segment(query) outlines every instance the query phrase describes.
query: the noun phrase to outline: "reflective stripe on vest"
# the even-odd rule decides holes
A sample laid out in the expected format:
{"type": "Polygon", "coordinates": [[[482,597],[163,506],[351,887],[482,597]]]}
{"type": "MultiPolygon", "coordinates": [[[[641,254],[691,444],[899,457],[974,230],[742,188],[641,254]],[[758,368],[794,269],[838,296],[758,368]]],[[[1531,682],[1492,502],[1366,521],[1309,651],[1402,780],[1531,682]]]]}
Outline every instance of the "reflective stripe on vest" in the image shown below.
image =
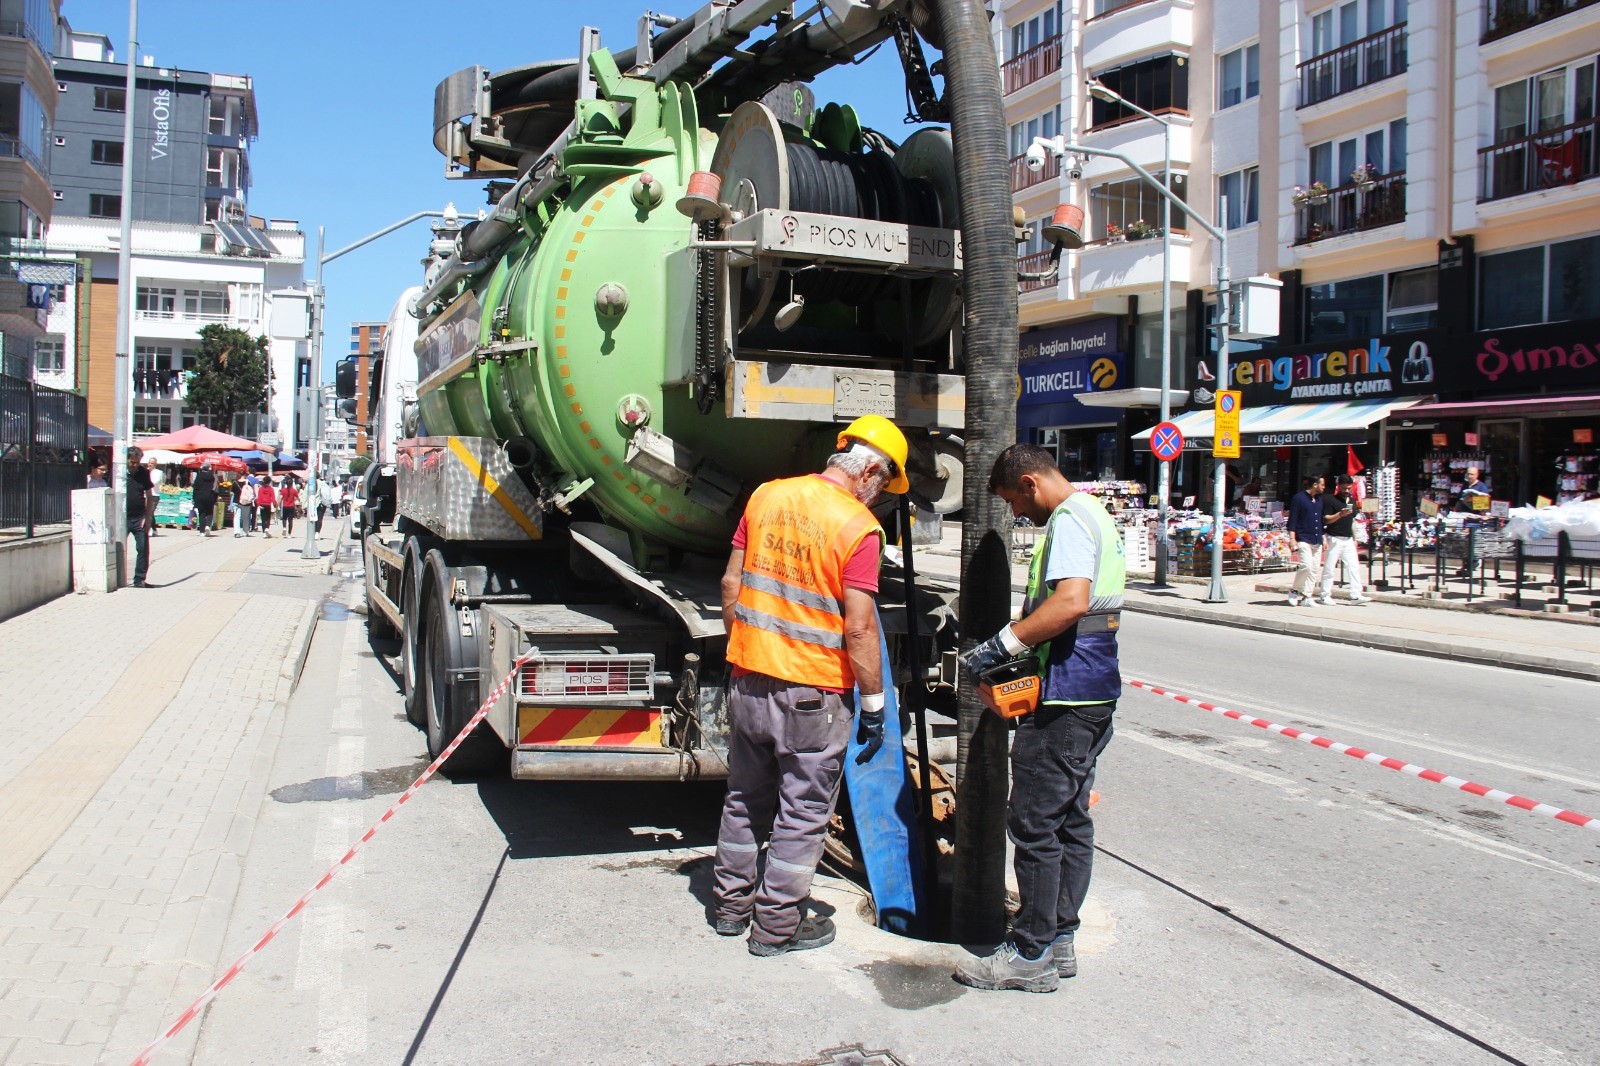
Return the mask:
{"type": "Polygon", "coordinates": [[[844,637],[844,566],[867,535],[882,533],[870,511],[840,485],[811,475],[767,483],[756,490],[746,510],[746,545],[740,590],[728,626],[728,659],[735,665],[779,679],[829,688],[848,688],[855,682],[844,637]]]}
{"type": "MultiPolygon", "coordinates": [[[[1066,499],[1053,513],[1031,559],[1024,613],[1033,613],[1051,594],[1044,576],[1058,519],[1077,522],[1093,540],[1096,551],[1096,568],[1091,587],[1090,614],[1105,614],[1121,609],[1126,578],[1124,544],[1115,524],[1098,500],[1080,491],[1066,499]]],[[[1114,701],[1120,693],[1120,675],[1117,668],[1117,640],[1115,632],[1080,633],[1076,625],[1061,636],[1038,647],[1037,654],[1044,677],[1044,705],[1081,705],[1114,701]],[[1062,653],[1052,657],[1052,645],[1059,643],[1062,653]]]]}

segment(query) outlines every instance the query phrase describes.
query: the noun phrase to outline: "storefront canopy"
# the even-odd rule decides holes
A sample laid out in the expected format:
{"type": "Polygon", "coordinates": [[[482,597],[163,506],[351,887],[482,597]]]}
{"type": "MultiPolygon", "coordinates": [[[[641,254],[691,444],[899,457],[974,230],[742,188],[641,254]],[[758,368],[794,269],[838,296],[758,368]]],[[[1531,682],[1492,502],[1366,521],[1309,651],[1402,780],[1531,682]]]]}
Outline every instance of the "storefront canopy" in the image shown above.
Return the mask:
{"type": "MultiPolygon", "coordinates": [[[[1416,403],[1416,399],[1390,399],[1386,400],[1359,400],[1278,406],[1244,407],[1240,430],[1242,447],[1302,446],[1364,443],[1368,438],[1369,427],[1394,411],[1406,409],[1416,403]]],[[[1189,445],[1210,447],[1214,432],[1214,411],[1208,409],[1188,412],[1173,419],[1189,445]]],[[[1136,447],[1148,450],[1151,430],[1146,430],[1133,437],[1136,447]]]]}

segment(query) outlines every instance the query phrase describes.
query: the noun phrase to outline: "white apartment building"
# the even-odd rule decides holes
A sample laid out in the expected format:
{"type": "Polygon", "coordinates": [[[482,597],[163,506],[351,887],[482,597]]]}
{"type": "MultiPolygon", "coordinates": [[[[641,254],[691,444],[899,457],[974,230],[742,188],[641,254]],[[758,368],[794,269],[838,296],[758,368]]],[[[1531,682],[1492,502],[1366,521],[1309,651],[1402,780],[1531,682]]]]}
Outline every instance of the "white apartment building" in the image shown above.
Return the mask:
{"type": "MultiPolygon", "coordinates": [[[[1600,139],[1596,116],[1600,5],[1592,0],[1254,0],[1233,4],[1163,0],[1012,0],[998,4],[994,28],[1011,131],[1013,190],[1030,223],[1048,217],[1058,202],[1085,208],[1085,247],[1060,256],[1059,278],[1022,282],[1023,385],[1018,427],[1057,450],[1070,475],[1151,479],[1149,456],[1126,442],[1155,421],[1146,390],[1159,384],[1160,213],[1153,191],[1120,161],[1086,158],[1076,183],[1055,163],[1030,172],[1021,158],[1033,136],[1063,132],[1072,143],[1119,152],[1158,175],[1169,134],[1174,190],[1228,233],[1231,277],[1269,276],[1282,282],[1278,336],[1233,342],[1229,381],[1220,383],[1211,321],[1218,244],[1185,217],[1172,219],[1173,387],[1242,390],[1248,419],[1239,474],[1286,498],[1302,473],[1344,472],[1351,450],[1365,465],[1394,460],[1408,492],[1448,499],[1470,460],[1487,467],[1494,494],[1517,504],[1597,488],[1555,468],[1589,456],[1600,415],[1600,139]],[[1159,117],[1155,121],[1088,94],[1091,78],[1159,117]]],[[[1046,270],[1051,254],[1037,234],[1018,258],[1022,272],[1046,270]]],[[[1196,458],[1182,471],[1175,495],[1206,494],[1196,458]]],[[[1188,422],[1205,445],[1210,423],[1203,413],[1188,422]]]]}
{"type": "MultiPolygon", "coordinates": [[[[259,412],[235,415],[235,425],[214,427],[254,439],[264,432],[280,432],[284,448],[304,443],[293,418],[295,387],[313,383],[304,318],[308,294],[303,279],[306,238],[293,220],[245,222],[189,224],[135,221],[132,231],[133,318],[131,342],[132,429],[135,439],[174,431],[196,423],[211,424],[211,416],[186,405],[184,373],[193,366],[201,328],[215,322],[269,338],[274,383],[270,422],[259,412]]],[[[108,430],[113,425],[114,361],[117,311],[119,224],[116,219],[55,216],[46,239],[53,254],[75,256],[88,262],[88,277],[76,285],[64,285],[52,312],[47,343],[70,353],[79,349],[70,309],[85,300],[88,312],[76,320],[90,331],[86,381],[77,381],[79,370],[69,358],[48,373],[39,361],[40,381],[62,388],[85,388],[89,399],[90,421],[108,430]]]]}

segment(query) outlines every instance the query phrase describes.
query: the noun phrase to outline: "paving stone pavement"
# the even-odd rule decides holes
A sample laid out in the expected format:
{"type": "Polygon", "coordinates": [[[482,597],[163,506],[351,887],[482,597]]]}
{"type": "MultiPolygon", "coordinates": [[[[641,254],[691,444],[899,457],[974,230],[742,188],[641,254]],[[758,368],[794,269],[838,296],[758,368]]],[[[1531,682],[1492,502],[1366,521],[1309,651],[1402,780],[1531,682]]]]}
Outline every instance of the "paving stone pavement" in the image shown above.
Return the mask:
{"type": "MultiPolygon", "coordinates": [[[[0,960],[0,1063],[125,1063],[211,981],[292,687],[316,621],[320,600],[335,586],[324,561],[298,560],[300,543],[167,531],[152,542],[151,589],[66,597],[0,624],[0,641],[8,650],[0,669],[0,727],[11,740],[0,763],[0,960]]],[[[193,1032],[176,1039],[156,1062],[188,1061],[193,1032]]],[[[339,544],[327,526],[320,547],[331,553],[339,544]]]]}

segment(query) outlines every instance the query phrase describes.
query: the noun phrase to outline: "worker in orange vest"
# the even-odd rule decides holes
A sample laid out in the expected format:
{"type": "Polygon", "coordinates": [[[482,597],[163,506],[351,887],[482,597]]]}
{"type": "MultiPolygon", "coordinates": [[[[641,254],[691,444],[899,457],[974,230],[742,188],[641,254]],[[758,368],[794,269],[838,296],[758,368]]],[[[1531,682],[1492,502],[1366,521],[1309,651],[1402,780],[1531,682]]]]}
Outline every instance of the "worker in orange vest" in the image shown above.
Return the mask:
{"type": "Polygon", "coordinates": [[[826,917],[803,914],[838,791],[852,716],[847,694],[860,687],[859,761],[867,761],[883,744],[885,698],[875,601],[883,533],[869,509],[883,491],[905,493],[908,446],[904,434],[883,416],[860,417],[843,430],[823,472],[765,483],[753,493],[733,540],[733,550],[722,580],[722,603],[728,634],[730,736],[728,785],[715,855],[714,927],[721,936],[741,936],[749,928],[749,953],[763,958],[826,945],[835,938],[834,924],[826,917]],[[769,837],[766,872],[758,879],[757,860],[762,836],[769,837]]]}

